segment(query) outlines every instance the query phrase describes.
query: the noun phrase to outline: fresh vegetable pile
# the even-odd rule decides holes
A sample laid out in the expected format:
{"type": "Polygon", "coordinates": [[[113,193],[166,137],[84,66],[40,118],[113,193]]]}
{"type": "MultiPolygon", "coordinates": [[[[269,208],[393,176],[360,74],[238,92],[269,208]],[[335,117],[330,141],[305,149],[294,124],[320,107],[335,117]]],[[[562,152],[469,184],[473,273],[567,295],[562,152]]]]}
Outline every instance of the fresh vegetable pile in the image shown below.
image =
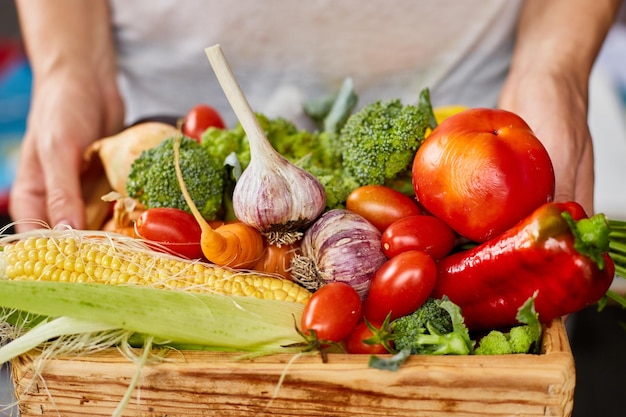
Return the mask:
{"type": "Polygon", "coordinates": [[[112,216],[103,231],[48,230],[0,237],[0,317],[10,330],[2,334],[1,363],[55,337],[76,333],[127,332],[126,342],[135,345],[163,344],[174,347],[244,351],[256,354],[311,351],[372,354],[371,366],[394,370],[411,355],[540,353],[542,324],[611,297],[626,306],[622,297],[609,290],[616,271],[624,277],[626,253],[626,224],[597,214],[590,218],[576,202],[554,203],[554,174],[548,154],[523,119],[504,110],[460,108],[444,120],[431,106],[428,90],[423,90],[416,105],[403,104],[398,100],[370,103],[356,111],[356,94],[348,79],[335,98],[307,104],[306,110],[320,129],[304,132],[285,119],[256,114],[255,135],[241,125],[226,129],[219,114],[206,105],[193,108],[179,129],[143,123],[95,144],[115,193],[105,197],[113,202],[112,216]],[[119,146],[134,152],[112,152],[119,146]]]}

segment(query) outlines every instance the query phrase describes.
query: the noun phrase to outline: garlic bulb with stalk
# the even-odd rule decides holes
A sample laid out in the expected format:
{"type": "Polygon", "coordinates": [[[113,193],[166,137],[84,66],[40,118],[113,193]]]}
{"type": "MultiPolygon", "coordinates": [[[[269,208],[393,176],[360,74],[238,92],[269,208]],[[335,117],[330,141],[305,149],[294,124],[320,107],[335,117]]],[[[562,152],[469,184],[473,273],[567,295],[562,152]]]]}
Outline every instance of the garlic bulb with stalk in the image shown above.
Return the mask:
{"type": "Polygon", "coordinates": [[[270,244],[291,244],[301,238],[303,229],[313,222],[326,208],[326,196],[323,186],[312,174],[290,162],[275,150],[267,139],[256,117],[239,86],[222,52],[220,45],[215,45],[204,50],[232,107],[248,138],[251,158],[250,163],[237,182],[233,192],[233,207],[235,214],[239,220],[259,230],[267,239],[270,244]]]}
{"type": "Polygon", "coordinates": [[[294,165],[275,151],[266,140],[250,138],[251,158],[250,163],[237,182],[233,192],[233,209],[238,219],[256,228],[267,237],[268,241],[275,244],[290,244],[302,237],[302,231],[320,215],[326,206],[326,198],[324,188],[316,178],[305,170],[294,165]]]}

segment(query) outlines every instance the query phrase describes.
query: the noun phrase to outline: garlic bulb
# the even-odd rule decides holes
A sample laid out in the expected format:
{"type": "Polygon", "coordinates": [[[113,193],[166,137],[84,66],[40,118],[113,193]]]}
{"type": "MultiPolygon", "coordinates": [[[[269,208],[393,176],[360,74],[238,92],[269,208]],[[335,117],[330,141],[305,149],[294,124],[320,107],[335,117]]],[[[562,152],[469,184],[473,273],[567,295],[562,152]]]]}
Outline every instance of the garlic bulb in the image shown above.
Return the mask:
{"type": "Polygon", "coordinates": [[[344,282],[352,286],[363,300],[366,298],[372,278],[378,269],[387,260],[382,250],[381,232],[363,217],[356,213],[343,209],[334,209],[326,212],[306,230],[300,245],[301,254],[295,256],[291,262],[291,274],[294,280],[310,290],[315,291],[325,284],[331,282],[344,282]]]}
{"type": "Polygon", "coordinates": [[[294,165],[273,149],[271,145],[264,136],[249,137],[251,156],[251,161],[238,180],[233,192],[233,209],[238,219],[258,229],[273,244],[290,244],[301,238],[303,229],[313,222],[323,211],[326,205],[326,196],[323,186],[315,177],[305,170],[294,165]]]}
{"type": "Polygon", "coordinates": [[[246,134],[250,145],[251,161],[238,180],[233,192],[233,209],[238,219],[260,231],[272,245],[291,244],[301,238],[303,229],[315,220],[323,211],[326,205],[326,196],[322,184],[313,176],[303,169],[292,164],[275,150],[267,139],[255,115],[236,80],[219,44],[204,49],[223,90],[246,134]]]}

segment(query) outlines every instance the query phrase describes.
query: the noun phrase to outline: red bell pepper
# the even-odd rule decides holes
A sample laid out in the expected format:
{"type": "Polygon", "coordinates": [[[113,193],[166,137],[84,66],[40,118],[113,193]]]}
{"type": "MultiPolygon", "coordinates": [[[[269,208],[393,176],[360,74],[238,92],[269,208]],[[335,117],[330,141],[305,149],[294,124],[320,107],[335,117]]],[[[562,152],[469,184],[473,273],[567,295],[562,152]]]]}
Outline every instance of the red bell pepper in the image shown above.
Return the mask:
{"type": "Polygon", "coordinates": [[[466,324],[470,330],[487,330],[515,325],[517,311],[528,298],[536,294],[535,305],[540,321],[548,322],[558,317],[576,312],[598,301],[605,295],[613,280],[615,267],[609,255],[609,225],[604,215],[598,214],[589,219],[580,205],[574,202],[562,203],[551,202],[542,205],[515,226],[502,234],[470,249],[452,254],[438,262],[438,279],[432,295],[439,298],[446,296],[461,307],[466,324]]]}

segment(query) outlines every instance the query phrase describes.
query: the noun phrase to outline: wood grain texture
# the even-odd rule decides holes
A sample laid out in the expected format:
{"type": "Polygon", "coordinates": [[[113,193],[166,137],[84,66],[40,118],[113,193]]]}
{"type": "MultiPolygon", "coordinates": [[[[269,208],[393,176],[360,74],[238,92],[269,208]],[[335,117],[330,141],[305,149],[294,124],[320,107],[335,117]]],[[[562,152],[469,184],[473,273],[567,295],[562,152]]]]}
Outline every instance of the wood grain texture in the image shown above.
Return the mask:
{"type": "MultiPolygon", "coordinates": [[[[124,415],[153,417],[192,416],[445,416],[473,417],[508,416],[571,416],[575,381],[574,361],[563,323],[558,319],[545,328],[542,355],[465,356],[414,356],[397,372],[383,371],[367,368],[368,356],[332,354],[325,365],[318,356],[301,356],[291,363],[292,355],[282,354],[235,362],[236,354],[187,351],[169,353],[162,363],[144,366],[140,383],[124,415]],[[279,378],[284,374],[285,378],[278,390],[279,378]]],[[[80,357],[64,357],[46,361],[40,378],[34,378],[32,368],[35,352],[13,360],[13,374],[22,417],[39,416],[110,416],[124,394],[136,368],[114,348],[104,352],[80,357]]]]}

